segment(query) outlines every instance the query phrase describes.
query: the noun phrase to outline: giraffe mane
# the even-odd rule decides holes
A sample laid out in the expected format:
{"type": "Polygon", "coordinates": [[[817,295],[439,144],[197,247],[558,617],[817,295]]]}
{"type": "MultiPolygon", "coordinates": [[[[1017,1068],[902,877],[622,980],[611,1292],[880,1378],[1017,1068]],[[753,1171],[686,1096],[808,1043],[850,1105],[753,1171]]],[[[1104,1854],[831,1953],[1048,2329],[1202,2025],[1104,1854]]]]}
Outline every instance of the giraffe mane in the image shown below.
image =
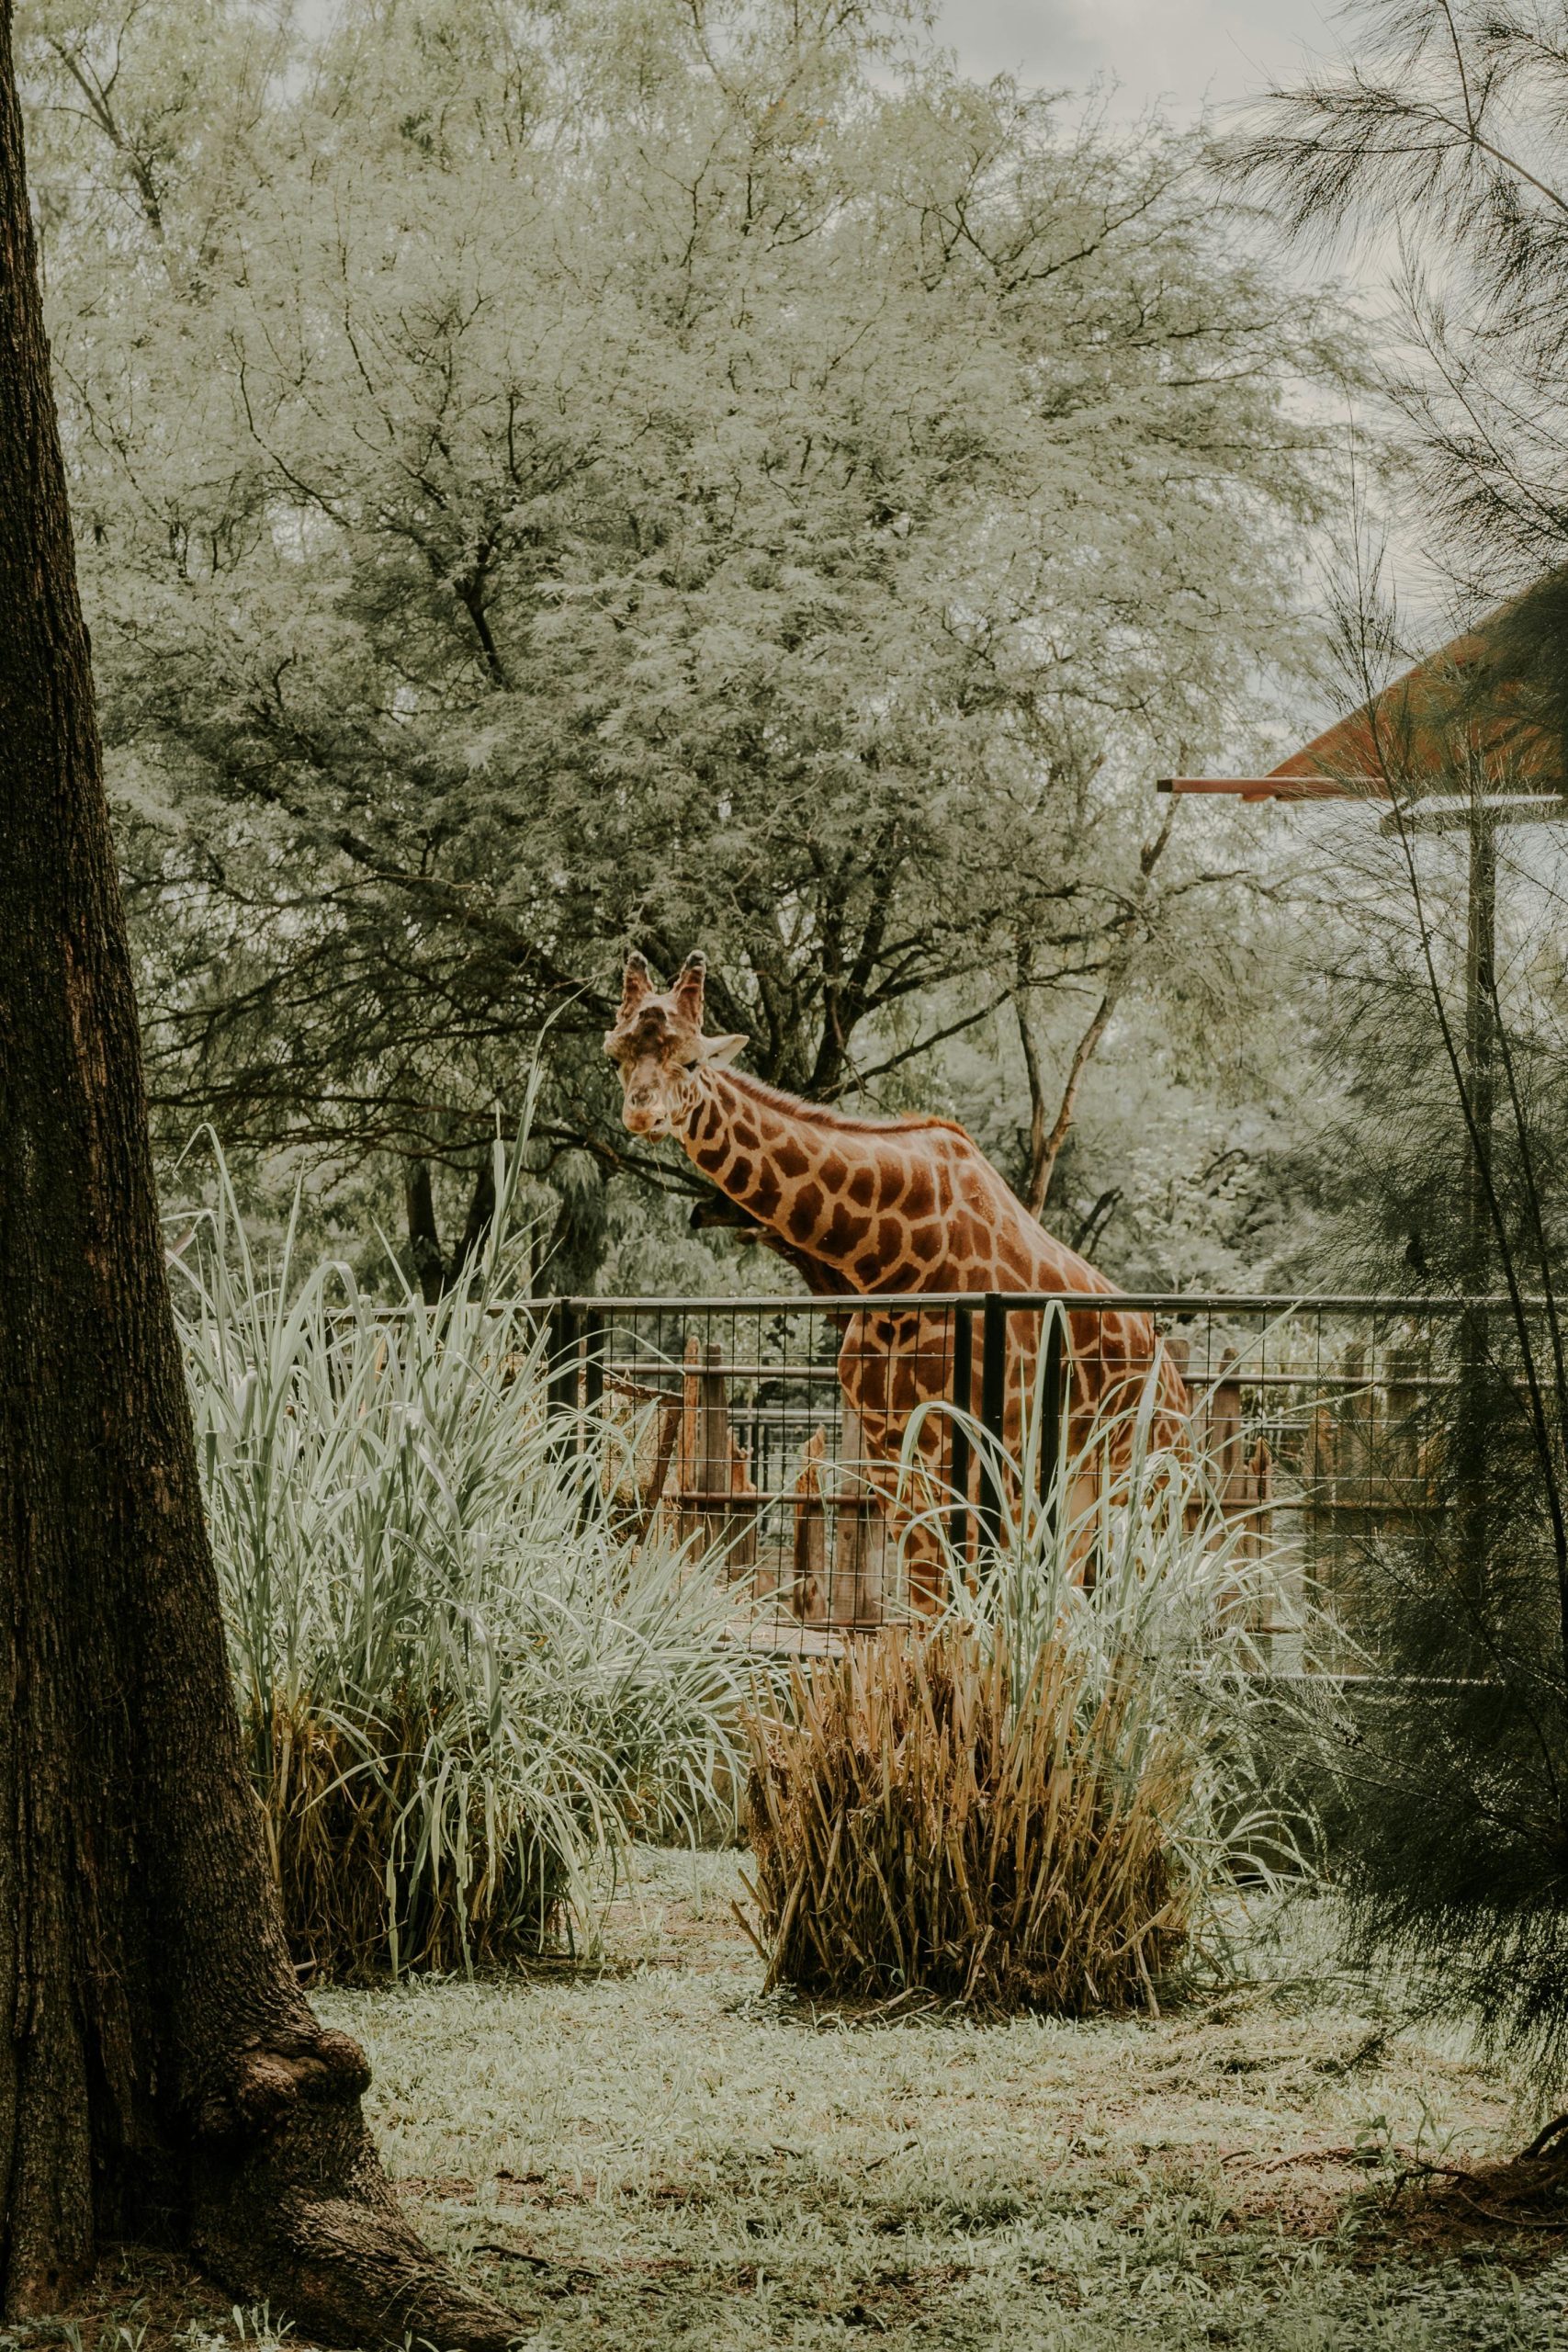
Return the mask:
{"type": "Polygon", "coordinates": [[[754,1100],[826,1131],[852,1134],[895,1134],[942,1129],[967,1137],[967,1132],[958,1122],[935,1114],[912,1114],[891,1118],[880,1118],[852,1114],[809,1102],[749,1074],[729,1068],[725,1073],[729,1081],[754,1100]]]}

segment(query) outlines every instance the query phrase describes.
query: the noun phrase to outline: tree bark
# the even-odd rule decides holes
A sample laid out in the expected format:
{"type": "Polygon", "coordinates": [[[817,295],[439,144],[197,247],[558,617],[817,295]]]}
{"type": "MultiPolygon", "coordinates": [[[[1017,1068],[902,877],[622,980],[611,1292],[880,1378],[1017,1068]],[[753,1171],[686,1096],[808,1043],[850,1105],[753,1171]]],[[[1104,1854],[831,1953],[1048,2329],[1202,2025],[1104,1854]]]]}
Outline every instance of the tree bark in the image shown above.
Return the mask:
{"type": "Polygon", "coordinates": [[[477,1170],[464,1230],[457,1253],[454,1267],[454,1278],[462,1275],[480,1255],[494,1222],[497,1204],[494,1155],[487,1150],[477,1170]]]}
{"type": "Polygon", "coordinates": [[[1144,920],[1152,877],[1171,839],[1175,812],[1173,804],[1156,836],[1143,845],[1131,896],[1117,927],[1120,944],[1111,958],[1101,1001],[1076,1046],[1055,1117],[1049,1119],[1039,1047],[1025,1009],[1030,961],[1026,951],[1021,957],[1019,985],[1013,999],[1031,1099],[1029,1172],[1023,1202],[1032,1216],[1043,1216],[1060,1153],[1070,1130],[1081,1081],[1131,979],[1135,955],[1132,942],[1144,920]]]}
{"type": "Polygon", "coordinates": [[[296,1985],[242,1755],[158,1226],[130,973],[100,776],[100,756],[28,210],[7,0],[0,3],[0,2312],[9,2319],[57,2307],[107,2239],[130,2236],[188,2248],[234,2296],[270,2302],[334,2342],[429,2337],[440,2345],[500,2346],[518,2332],[504,2312],[469,2298],[402,2223],[359,2109],[368,2069],[355,2043],[321,2027],[296,1985]]]}
{"type": "Polygon", "coordinates": [[[430,1162],[420,1156],[408,1161],[405,1170],[405,1205],[408,1238],[412,1262],[425,1305],[433,1307],[440,1300],[446,1284],[446,1272],[435,1216],[430,1162]]]}
{"type": "Polygon", "coordinates": [[[1120,987],[1109,988],[1076,1046],[1055,1117],[1049,1119],[1038,1047],[1021,999],[1014,1001],[1031,1095],[1030,1169],[1024,1205],[1036,1219],[1043,1216],[1057,1160],[1070,1127],[1082,1079],[1102,1038],[1120,996],[1120,987]]]}

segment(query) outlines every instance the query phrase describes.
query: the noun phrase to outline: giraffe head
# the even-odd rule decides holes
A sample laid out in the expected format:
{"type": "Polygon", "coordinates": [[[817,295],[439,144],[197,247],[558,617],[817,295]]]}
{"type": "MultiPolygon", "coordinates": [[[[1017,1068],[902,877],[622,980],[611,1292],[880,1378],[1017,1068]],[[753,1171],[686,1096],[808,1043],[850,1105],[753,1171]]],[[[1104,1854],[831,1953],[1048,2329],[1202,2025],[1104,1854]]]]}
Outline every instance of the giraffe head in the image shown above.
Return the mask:
{"type": "Polygon", "coordinates": [[[687,1121],[702,1092],[703,1072],[732,1058],[748,1041],[742,1034],[709,1039],[702,1034],[706,959],[695,950],[686,959],[671,989],[659,993],[645,958],[634,953],[626,964],[622,1000],[615,1026],[604,1035],[605,1051],[620,1068],[624,1091],[623,1117],[627,1129],[652,1139],[676,1133],[687,1121]]]}

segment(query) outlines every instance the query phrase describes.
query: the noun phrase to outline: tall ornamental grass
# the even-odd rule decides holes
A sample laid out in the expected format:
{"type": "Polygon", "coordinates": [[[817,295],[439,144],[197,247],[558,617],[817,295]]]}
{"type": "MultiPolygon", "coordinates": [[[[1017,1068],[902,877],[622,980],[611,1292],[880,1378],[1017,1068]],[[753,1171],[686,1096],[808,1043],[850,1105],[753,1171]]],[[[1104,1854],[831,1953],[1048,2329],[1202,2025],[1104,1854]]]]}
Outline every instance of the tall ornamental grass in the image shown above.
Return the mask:
{"type": "MultiPolygon", "coordinates": [[[[338,1262],[298,1265],[293,1226],[275,1264],[257,1263],[220,1158],[216,1202],[173,1261],[204,1486],[246,1743],[297,1960],[316,1977],[466,1968],[530,1956],[568,1936],[585,1902],[588,1871],[622,1860],[631,1836],[694,1837],[733,1801],[745,1664],[724,1634],[736,1603],[696,1565],[655,1543],[634,1547],[614,1531],[605,1501],[615,1432],[589,1425],[579,1453],[547,1419],[545,1340],[512,1294],[516,1266],[502,1217],[475,1277],[431,1306],[407,1287],[389,1312],[338,1262]]],[[[504,1208],[511,1188],[503,1158],[496,1189],[504,1208]]]]}
{"type": "MultiPolygon", "coordinates": [[[[880,1996],[921,1991],[993,2007],[1030,2007],[1071,2015],[1157,2007],[1162,1981],[1228,1962],[1239,1887],[1268,1887],[1303,1866],[1298,1815],[1260,1781],[1269,1702],[1252,1627],[1277,1585],[1279,1565],[1255,1530],[1224,1519],[1201,1461],[1152,1445],[1153,1390],[1105,1420],[1076,1460],[1063,1459],[1040,1492],[1041,1410],[1030,1413],[1021,1479],[992,1451],[1004,1506],[998,1543],[976,1564],[953,1553],[944,1511],[929,1522],[945,1550],[948,1606],[934,1628],[894,1628],[841,1658],[796,1670],[785,1706],[752,1712],[747,1817],[768,1980],[816,1994],[880,1996]]],[[[993,1442],[971,1424],[970,1444],[984,1455],[993,1442]]]]}

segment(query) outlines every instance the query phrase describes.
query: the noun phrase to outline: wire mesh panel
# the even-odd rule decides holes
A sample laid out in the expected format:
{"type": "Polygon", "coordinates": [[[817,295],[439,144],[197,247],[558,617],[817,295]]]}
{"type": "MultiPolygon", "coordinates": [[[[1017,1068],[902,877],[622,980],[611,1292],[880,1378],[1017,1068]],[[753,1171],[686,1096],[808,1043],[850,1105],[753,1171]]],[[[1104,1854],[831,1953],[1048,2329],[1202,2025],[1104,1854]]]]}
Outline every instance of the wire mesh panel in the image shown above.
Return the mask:
{"type": "Polygon", "coordinates": [[[618,1509],[637,1541],[667,1543],[737,1593],[736,1637],[801,1655],[839,1647],[848,1635],[935,1607],[955,1563],[973,1566],[1015,1521],[1026,1480],[1052,1510],[1080,1513],[1105,1471],[1105,1429],[1143,1421],[1143,1443],[1181,1451],[1242,1555],[1269,1561],[1254,1627],[1262,1661],[1286,1670],[1301,1663],[1302,1602],[1310,1588],[1346,1629],[1339,1665],[1356,1664],[1369,1577],[1379,1554],[1442,1506],[1445,1433],[1469,1351],[1486,1351],[1506,1303],[1070,1294],[820,1299],[566,1299],[550,1302],[551,1407],[565,1444],[582,1446],[592,1427],[609,1430],[618,1509]]]}

